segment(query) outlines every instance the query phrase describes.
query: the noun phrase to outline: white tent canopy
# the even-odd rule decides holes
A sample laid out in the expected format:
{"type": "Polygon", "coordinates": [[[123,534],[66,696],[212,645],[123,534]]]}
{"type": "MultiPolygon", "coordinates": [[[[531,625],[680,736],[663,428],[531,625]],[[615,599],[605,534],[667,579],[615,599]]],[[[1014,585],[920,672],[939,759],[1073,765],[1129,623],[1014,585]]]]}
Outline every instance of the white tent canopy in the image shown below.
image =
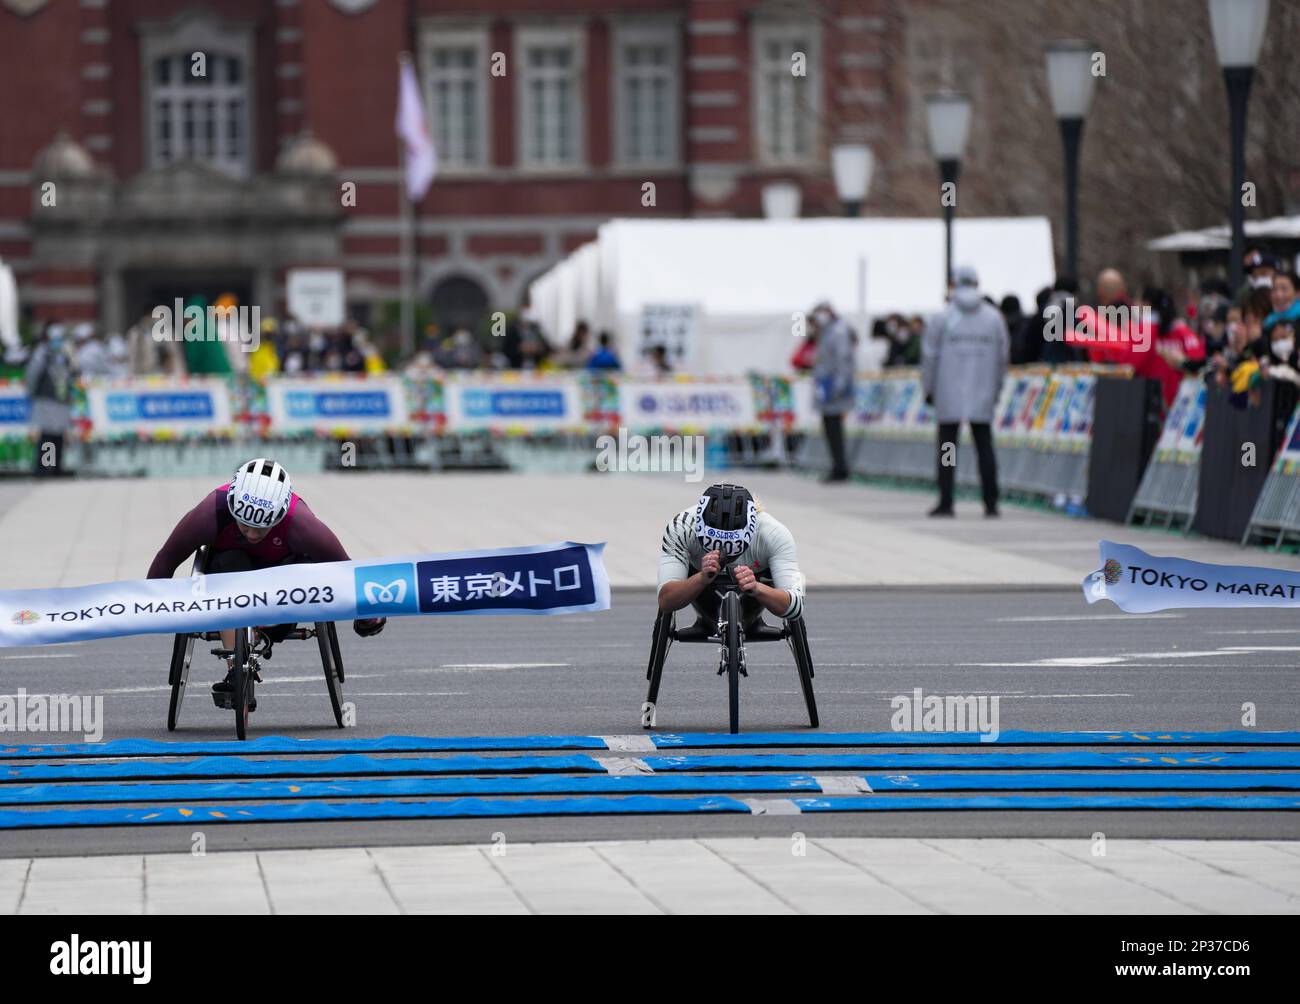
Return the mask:
{"type": "MultiPolygon", "coordinates": [[[[597,240],[577,250],[530,285],[530,299],[548,336],[566,341],[578,319],[588,320],[594,331],[613,331],[625,365],[634,362],[641,347],[641,314],[647,306],[692,306],[697,320],[684,366],[693,373],[736,374],[751,370],[784,371],[796,346],[792,333],[794,318],[825,298],[856,326],[886,313],[927,314],[942,309],[945,299],[943,221],[927,219],[833,219],[743,220],[688,219],[660,221],[614,220],[599,227],[597,240]],[[865,305],[861,303],[861,264],[865,259],[865,305]]],[[[1050,223],[1041,217],[957,220],[954,235],[954,263],[974,265],[985,291],[996,299],[1011,292],[1029,306],[1040,288],[1052,284],[1054,271],[1050,223]]]]}
{"type": "Polygon", "coordinates": [[[13,360],[20,352],[20,343],[18,327],[18,296],[12,269],[0,261],[0,345],[4,350],[4,358],[13,360]]]}
{"type": "MultiPolygon", "coordinates": [[[[1164,252],[1189,252],[1231,250],[1231,229],[1226,224],[1198,230],[1182,231],[1148,241],[1146,247],[1149,251],[1164,252]]],[[[1249,220],[1244,223],[1245,236],[1249,239],[1300,239],[1300,215],[1275,217],[1264,220],[1249,220]]]]}

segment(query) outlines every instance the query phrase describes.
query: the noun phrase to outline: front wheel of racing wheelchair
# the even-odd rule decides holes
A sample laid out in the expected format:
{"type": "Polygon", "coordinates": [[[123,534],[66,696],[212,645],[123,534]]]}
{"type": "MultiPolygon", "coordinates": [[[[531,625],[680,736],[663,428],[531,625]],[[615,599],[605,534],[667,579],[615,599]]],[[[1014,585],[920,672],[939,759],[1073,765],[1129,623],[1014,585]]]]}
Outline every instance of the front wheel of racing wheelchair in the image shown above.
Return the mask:
{"type": "MultiPolygon", "coordinates": [[[[212,693],[215,705],[235,712],[237,738],[246,739],[249,713],[256,709],[255,684],[260,681],[261,660],[270,659],[272,646],[269,639],[255,628],[238,628],[236,632],[235,645],[232,650],[213,648],[212,653],[223,659],[230,657],[233,671],[229,694],[212,693]]],[[[320,622],[309,628],[293,628],[285,638],[304,640],[314,637],[317,641],[335,722],[339,728],[345,727],[342,687],[345,677],[336,627],[333,622],[320,622]]],[[[220,631],[181,633],[175,636],[169,673],[171,692],[168,715],[168,731],[175,731],[179,724],[196,640],[221,642],[220,631]]],[[[196,553],[191,575],[204,575],[210,552],[206,546],[196,553]]]]}
{"type": "Polygon", "coordinates": [[[739,678],[747,675],[744,647],[745,641],[760,642],[786,640],[793,654],[811,727],[818,728],[819,720],[813,685],[814,669],[809,646],[805,621],[802,616],[785,622],[778,628],[764,622],[761,616],[751,623],[748,632],[742,623],[740,593],[730,588],[721,597],[717,628],[712,629],[700,621],[682,630],[675,629],[675,613],[658,612],[652,632],[652,643],[647,672],[649,686],[641,717],[642,728],[655,728],[660,685],[668,651],[674,641],[693,643],[710,642],[721,645],[718,674],[728,677],[729,726],[731,734],[739,733],[739,678]]]}

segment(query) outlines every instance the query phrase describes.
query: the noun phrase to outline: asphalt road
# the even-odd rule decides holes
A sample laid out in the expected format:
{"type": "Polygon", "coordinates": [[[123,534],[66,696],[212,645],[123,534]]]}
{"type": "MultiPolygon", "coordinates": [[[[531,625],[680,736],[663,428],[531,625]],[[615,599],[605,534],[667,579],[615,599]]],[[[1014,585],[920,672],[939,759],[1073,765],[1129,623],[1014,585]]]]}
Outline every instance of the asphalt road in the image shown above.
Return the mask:
{"type": "MultiPolygon", "coordinates": [[[[1243,705],[1253,703],[1259,730],[1300,730],[1300,628],[1291,612],[1258,610],[1176,611],[1146,616],[1124,615],[1108,604],[1086,605],[1079,591],[849,589],[811,592],[807,612],[823,731],[890,731],[891,697],[913,693],[998,696],[1001,730],[1154,729],[1228,730],[1242,728],[1243,705]]],[[[601,614],[531,618],[403,618],[371,640],[341,631],[349,699],[357,706],[354,736],[415,735],[637,734],[653,612],[651,591],[616,591],[612,610],[601,614]]],[[[850,813],[791,817],[638,817],[276,824],[208,827],[208,849],[489,841],[499,831],[512,840],[622,839],[663,836],[788,834],[795,830],[817,836],[1073,836],[1300,837],[1300,813],[1116,812],[850,813]]],[[[233,739],[232,714],[215,708],[204,691],[218,675],[218,662],[199,647],[181,730],[166,732],[168,636],[117,639],[0,653],[0,693],[103,694],[106,738],[233,739]]],[[[256,735],[336,736],[314,643],[289,642],[277,647],[251,728],[256,735]]],[[[726,731],[726,698],[714,647],[678,645],[671,650],[659,702],[658,728],[665,731],[726,731]]],[[[748,650],[749,679],[742,682],[742,727],[753,732],[807,729],[797,678],[785,645],[758,645],[748,650]]],[[[0,856],[189,850],[191,827],[0,832],[0,856]]],[[[6,736],[17,742],[74,741],[79,736],[6,736]]]]}

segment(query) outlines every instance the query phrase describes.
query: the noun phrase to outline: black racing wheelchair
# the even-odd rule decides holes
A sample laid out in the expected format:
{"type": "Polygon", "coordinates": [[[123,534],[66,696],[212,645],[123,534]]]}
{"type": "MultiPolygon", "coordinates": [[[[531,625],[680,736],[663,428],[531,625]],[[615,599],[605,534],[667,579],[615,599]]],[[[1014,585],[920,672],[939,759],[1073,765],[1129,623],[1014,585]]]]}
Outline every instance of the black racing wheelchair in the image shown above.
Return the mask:
{"type": "MultiPolygon", "coordinates": [[[[720,593],[716,627],[712,627],[703,616],[688,628],[676,630],[674,613],[659,612],[654,625],[647,675],[649,686],[646,702],[642,706],[642,727],[647,729],[655,727],[658,695],[663,669],[668,651],[674,641],[692,643],[718,642],[720,649],[718,675],[726,675],[728,683],[730,734],[739,732],[739,678],[747,675],[745,659],[745,642],[787,641],[793,654],[811,726],[817,729],[819,720],[813,687],[814,670],[808,643],[806,625],[802,616],[785,622],[778,628],[764,622],[761,612],[751,615],[746,624],[743,597],[727,567],[715,579],[713,585],[720,593]]],[[[773,585],[769,577],[760,579],[767,585],[773,585]]]]}
{"type": "MultiPolygon", "coordinates": [[[[249,713],[256,709],[255,684],[261,681],[261,662],[271,659],[273,642],[267,635],[256,628],[238,628],[236,632],[234,649],[214,648],[210,652],[222,659],[231,658],[233,671],[232,686],[229,693],[212,693],[216,707],[234,711],[237,738],[246,740],[249,713]]],[[[295,628],[286,635],[286,639],[304,640],[315,638],[318,644],[336,725],[345,728],[342,687],[345,677],[335,623],[323,622],[308,628],[295,628]]],[[[167,722],[169,731],[175,731],[179,722],[190,670],[195,640],[221,642],[220,631],[181,633],[175,636],[169,674],[171,693],[167,722]]],[[[205,546],[196,553],[191,576],[204,574],[210,550],[205,546]]]]}

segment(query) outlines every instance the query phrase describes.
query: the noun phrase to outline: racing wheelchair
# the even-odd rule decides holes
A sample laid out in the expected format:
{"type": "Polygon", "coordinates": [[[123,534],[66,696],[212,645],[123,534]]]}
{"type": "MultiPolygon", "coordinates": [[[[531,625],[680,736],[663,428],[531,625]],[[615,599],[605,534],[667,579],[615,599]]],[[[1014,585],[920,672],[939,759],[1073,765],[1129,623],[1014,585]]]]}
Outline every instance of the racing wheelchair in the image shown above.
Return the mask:
{"type": "MultiPolygon", "coordinates": [[[[739,678],[747,675],[745,659],[745,642],[787,641],[793,654],[811,726],[817,729],[819,720],[813,687],[814,670],[808,643],[806,625],[802,616],[785,622],[779,628],[765,623],[760,612],[751,614],[746,624],[743,597],[728,567],[715,578],[713,585],[720,593],[716,627],[711,627],[703,617],[690,627],[678,630],[675,626],[675,613],[659,612],[654,625],[647,677],[649,684],[647,698],[642,707],[642,727],[648,729],[655,726],[659,688],[667,653],[673,642],[701,643],[712,642],[720,645],[718,676],[726,674],[728,685],[730,734],[739,732],[739,678]]],[[[770,578],[765,576],[760,580],[772,586],[770,578]]]]}
{"type": "MultiPolygon", "coordinates": [[[[236,632],[234,649],[215,648],[210,651],[222,660],[232,657],[233,674],[231,691],[227,694],[212,693],[216,707],[234,711],[237,738],[246,739],[249,713],[256,709],[255,684],[259,682],[262,661],[271,659],[273,643],[269,637],[256,628],[238,628],[236,632]]],[[[315,623],[309,628],[295,628],[286,635],[286,639],[306,640],[314,637],[318,645],[335,721],[339,728],[344,728],[342,685],[345,678],[335,623],[315,623]]],[[[179,722],[190,670],[195,640],[221,642],[220,631],[181,633],[175,636],[169,674],[171,693],[167,723],[169,731],[175,731],[179,722]]],[[[204,546],[196,554],[190,576],[203,575],[209,559],[209,548],[204,546]]]]}

